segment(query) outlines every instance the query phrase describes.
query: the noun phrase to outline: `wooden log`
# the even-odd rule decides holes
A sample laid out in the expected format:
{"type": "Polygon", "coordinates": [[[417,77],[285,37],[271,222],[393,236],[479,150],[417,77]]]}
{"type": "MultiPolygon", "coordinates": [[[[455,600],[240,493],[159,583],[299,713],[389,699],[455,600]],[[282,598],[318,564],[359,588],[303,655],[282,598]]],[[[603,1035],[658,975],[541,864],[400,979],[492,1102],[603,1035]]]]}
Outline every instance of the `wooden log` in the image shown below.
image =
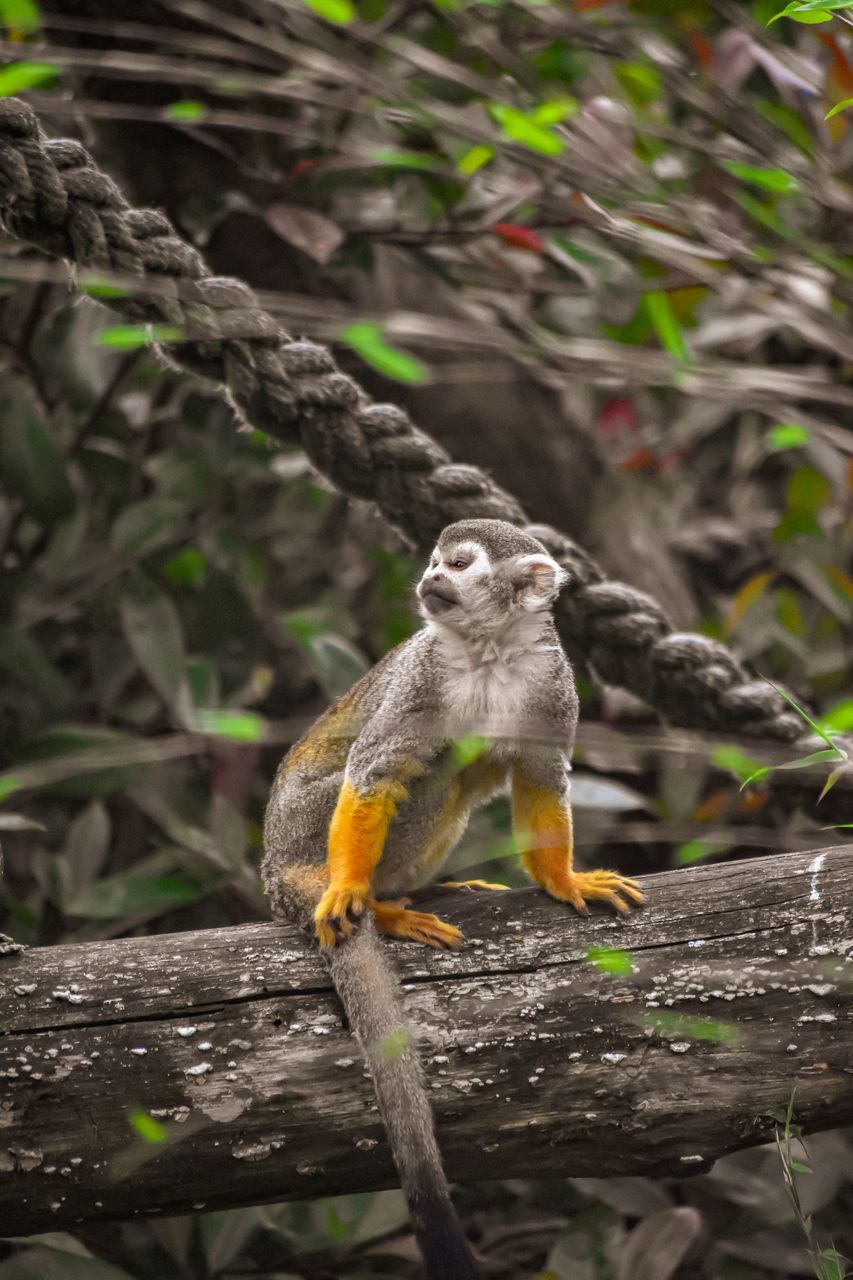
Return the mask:
{"type": "MultiPolygon", "coordinates": [[[[444,894],[437,909],[464,928],[468,942],[459,954],[436,953],[404,943],[386,943],[401,975],[407,1011],[420,1039],[448,1172],[454,1180],[539,1175],[685,1174],[705,1170],[717,1156],[771,1137],[774,1110],[784,1109],[796,1089],[795,1116],[810,1131],[853,1121],[853,845],[684,870],[647,878],[649,905],[623,922],[600,910],[586,921],[534,890],[444,894]]],[[[93,1219],[185,1211],[388,1187],[394,1175],[369,1083],[315,948],[290,927],[259,925],[45,948],[0,958],[0,1216],[4,1235],[42,1231],[93,1219]]]]}

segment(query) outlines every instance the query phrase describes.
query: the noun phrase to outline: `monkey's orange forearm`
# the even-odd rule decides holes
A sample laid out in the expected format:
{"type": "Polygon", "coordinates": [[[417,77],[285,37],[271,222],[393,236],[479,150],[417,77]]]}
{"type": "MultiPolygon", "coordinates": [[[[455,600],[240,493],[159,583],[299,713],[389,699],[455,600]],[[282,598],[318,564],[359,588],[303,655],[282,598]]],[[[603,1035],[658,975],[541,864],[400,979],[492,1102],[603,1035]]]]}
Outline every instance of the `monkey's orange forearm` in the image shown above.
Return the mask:
{"type": "Polygon", "coordinates": [[[398,781],[387,780],[361,793],[348,779],[342,786],[330,824],[327,865],[330,888],[337,890],[369,886],[375,868],[381,857],[389,826],[399,803],[407,794],[405,786],[398,781]]]}
{"type": "Polygon", "coordinates": [[[513,778],[512,792],[514,829],[519,842],[521,858],[531,877],[550,892],[558,896],[572,878],[572,854],[573,840],[571,811],[567,800],[557,791],[534,784],[515,772],[513,778]]]}

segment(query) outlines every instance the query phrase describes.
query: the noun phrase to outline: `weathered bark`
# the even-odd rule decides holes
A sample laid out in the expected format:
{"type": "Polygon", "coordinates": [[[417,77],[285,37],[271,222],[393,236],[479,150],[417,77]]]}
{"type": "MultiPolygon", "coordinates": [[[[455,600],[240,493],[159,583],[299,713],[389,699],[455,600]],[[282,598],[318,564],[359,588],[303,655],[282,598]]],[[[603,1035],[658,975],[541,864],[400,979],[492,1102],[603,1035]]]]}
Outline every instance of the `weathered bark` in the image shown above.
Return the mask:
{"type": "MultiPolygon", "coordinates": [[[[623,923],[602,912],[585,921],[535,891],[445,894],[438,910],[463,926],[469,942],[459,954],[434,953],[405,944],[387,944],[403,978],[406,1008],[420,1034],[449,1175],[457,1179],[528,1175],[689,1173],[701,1170],[722,1153],[769,1138],[772,1109],[784,1109],[796,1088],[795,1116],[809,1130],[853,1121],[853,845],[650,876],[648,906],[623,923]],[[629,949],[634,972],[606,973],[587,957],[590,947],[629,949]]],[[[3,1234],[39,1231],[82,1220],[216,1207],[389,1186],[395,1177],[358,1051],[343,1028],[328,978],[314,949],[290,928],[262,925],[48,948],[0,959],[0,1223],[3,1234]],[[164,1142],[145,1141],[133,1129],[133,1115],[151,1113],[166,1129],[164,1142]]]]}

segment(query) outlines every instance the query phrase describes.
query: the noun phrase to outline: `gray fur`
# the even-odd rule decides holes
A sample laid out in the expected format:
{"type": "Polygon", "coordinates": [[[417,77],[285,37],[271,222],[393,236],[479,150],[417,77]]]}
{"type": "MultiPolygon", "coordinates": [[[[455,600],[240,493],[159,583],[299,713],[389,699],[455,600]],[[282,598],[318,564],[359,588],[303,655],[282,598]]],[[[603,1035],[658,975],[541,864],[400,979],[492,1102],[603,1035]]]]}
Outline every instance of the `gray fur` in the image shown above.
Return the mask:
{"type": "MultiPolygon", "coordinates": [[[[407,788],[390,828],[372,886],[375,896],[397,896],[435,879],[439,866],[464,831],[470,807],[485,802],[511,768],[521,767],[528,778],[565,789],[578,706],[571,669],[560,647],[549,609],[564,577],[539,541],[498,520],[460,521],[444,530],[424,579],[437,577],[448,599],[434,608],[425,605],[428,626],[387,655],[296,745],[282,762],[266,813],[263,879],[275,914],[311,929],[314,910],[323,890],[329,823],[345,777],[360,791],[395,780],[407,788]],[[496,776],[455,815],[445,849],[429,848],[441,814],[454,794],[453,739],[480,733],[492,743],[486,755],[496,776]],[[462,545],[481,549],[463,573],[442,564],[445,551],[462,545]],[[534,582],[520,558],[533,556],[538,576],[534,582]],[[320,737],[326,745],[319,754],[309,748],[320,737]]],[[[397,987],[369,912],[353,937],[323,952],[347,1015],[369,1063],[381,1111],[430,1280],[475,1280],[478,1271],[449,1198],[418,1058],[413,1047],[387,1059],[380,1049],[404,1022],[397,987]]]]}
{"type": "Polygon", "coordinates": [[[544,545],[536,539],[504,521],[492,519],[471,519],[456,522],[446,527],[439,536],[437,546],[441,549],[469,541],[479,543],[487,552],[493,564],[513,556],[537,553],[548,554],[544,545]]]}

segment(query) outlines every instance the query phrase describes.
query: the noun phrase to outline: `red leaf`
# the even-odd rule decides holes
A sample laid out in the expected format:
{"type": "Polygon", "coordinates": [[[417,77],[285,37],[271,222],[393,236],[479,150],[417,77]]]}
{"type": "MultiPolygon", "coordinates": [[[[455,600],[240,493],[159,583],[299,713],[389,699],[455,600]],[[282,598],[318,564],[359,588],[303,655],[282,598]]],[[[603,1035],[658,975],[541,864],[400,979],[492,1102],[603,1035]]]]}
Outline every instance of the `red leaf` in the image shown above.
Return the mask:
{"type": "Polygon", "coordinates": [[[698,65],[705,70],[710,70],[714,64],[714,51],[713,46],[706,36],[696,27],[687,32],[687,39],[695,55],[698,65]]]}
{"type": "Polygon", "coordinates": [[[289,170],[289,177],[296,178],[300,176],[305,172],[316,166],[318,160],[310,158],[303,158],[296,161],[289,170]]]}
{"type": "Polygon", "coordinates": [[[612,438],[637,429],[639,425],[635,408],[633,403],[630,399],[623,397],[609,399],[601,408],[596,421],[596,428],[605,438],[612,438]]]}
{"type": "Polygon", "coordinates": [[[658,461],[657,455],[648,448],[639,448],[629,455],[622,463],[622,469],[626,471],[636,471],[655,467],[658,461]]]}
{"type": "Polygon", "coordinates": [[[832,75],[840,89],[847,93],[853,92],[853,71],[847,57],[838,42],[835,36],[822,32],[813,32],[817,37],[831,53],[832,59],[832,75]]]}
{"type": "Polygon", "coordinates": [[[544,243],[538,233],[531,229],[517,224],[498,222],[491,227],[491,231],[498,236],[509,246],[543,254],[545,247],[544,243]]]}

